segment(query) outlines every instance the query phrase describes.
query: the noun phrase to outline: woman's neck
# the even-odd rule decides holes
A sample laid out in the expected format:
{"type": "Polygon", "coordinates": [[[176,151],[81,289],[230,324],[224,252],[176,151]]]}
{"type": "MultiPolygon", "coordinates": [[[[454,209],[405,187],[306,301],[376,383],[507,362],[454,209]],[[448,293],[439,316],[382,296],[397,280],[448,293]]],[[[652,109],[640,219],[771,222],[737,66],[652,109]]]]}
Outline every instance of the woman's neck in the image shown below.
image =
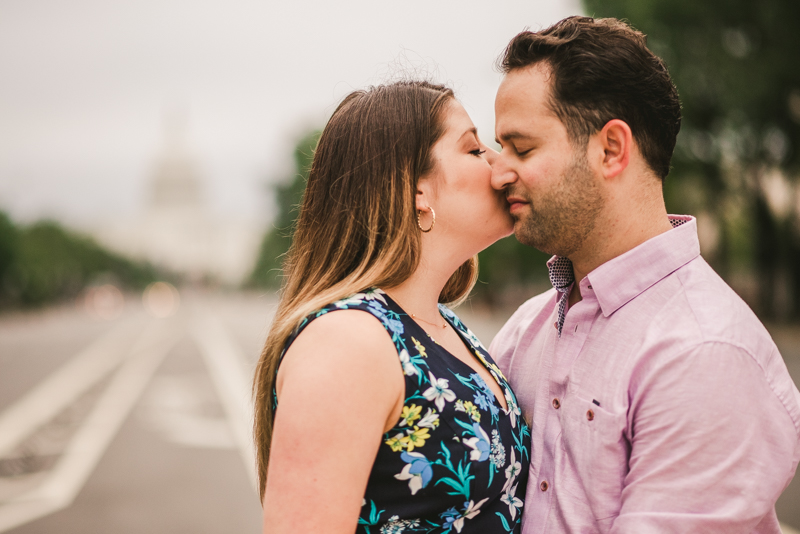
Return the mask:
{"type": "Polygon", "coordinates": [[[404,310],[409,314],[412,314],[424,321],[438,324],[441,320],[438,310],[438,300],[442,290],[453,272],[443,272],[439,269],[433,269],[422,260],[415,272],[405,281],[395,286],[382,288],[404,310]]]}

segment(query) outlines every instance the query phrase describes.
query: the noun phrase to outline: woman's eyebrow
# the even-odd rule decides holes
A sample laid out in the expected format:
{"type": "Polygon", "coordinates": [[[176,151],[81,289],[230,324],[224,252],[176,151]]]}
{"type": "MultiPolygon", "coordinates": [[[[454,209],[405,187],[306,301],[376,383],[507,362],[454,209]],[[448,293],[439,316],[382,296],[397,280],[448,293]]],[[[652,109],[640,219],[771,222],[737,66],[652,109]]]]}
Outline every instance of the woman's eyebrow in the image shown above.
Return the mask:
{"type": "Polygon", "coordinates": [[[459,139],[460,142],[465,136],[466,136],[471,133],[477,138],[477,127],[473,127],[463,132],[459,139]]]}

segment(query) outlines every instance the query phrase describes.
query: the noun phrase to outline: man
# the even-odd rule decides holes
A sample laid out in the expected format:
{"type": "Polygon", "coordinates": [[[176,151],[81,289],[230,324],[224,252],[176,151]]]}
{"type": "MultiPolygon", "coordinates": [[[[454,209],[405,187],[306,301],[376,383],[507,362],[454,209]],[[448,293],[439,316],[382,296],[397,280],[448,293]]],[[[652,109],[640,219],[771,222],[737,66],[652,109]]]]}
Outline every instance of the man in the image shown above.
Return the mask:
{"type": "Polygon", "coordinates": [[[554,289],[525,302],[498,334],[490,350],[510,379],[527,420],[532,423],[532,459],[522,533],[780,533],[773,505],[794,474],[799,459],[800,397],[773,342],[756,317],[700,256],[694,217],[666,215],[662,191],[680,124],[680,103],[664,64],[646,48],[644,35],[617,20],[570,17],[541,32],[522,32],[511,41],[501,61],[505,75],[496,97],[496,135],[502,148],[493,169],[492,186],[506,193],[519,241],[554,255],[548,264],[554,289]]]}

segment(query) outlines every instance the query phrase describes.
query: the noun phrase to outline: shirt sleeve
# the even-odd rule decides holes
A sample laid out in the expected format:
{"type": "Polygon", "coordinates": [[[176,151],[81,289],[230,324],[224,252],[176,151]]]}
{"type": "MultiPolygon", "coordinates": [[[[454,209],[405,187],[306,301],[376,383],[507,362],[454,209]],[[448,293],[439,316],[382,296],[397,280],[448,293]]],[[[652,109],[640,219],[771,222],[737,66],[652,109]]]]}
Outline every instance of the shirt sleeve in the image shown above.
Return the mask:
{"type": "Polygon", "coordinates": [[[744,348],[725,342],[706,342],[680,354],[672,356],[656,355],[644,359],[634,373],[629,392],[631,400],[627,431],[631,446],[629,469],[624,481],[620,514],[613,523],[611,532],[616,534],[636,532],[684,533],[693,532],[734,534],[752,532],[760,525],[775,524],[774,503],[791,480],[797,465],[798,432],[790,416],[757,361],[744,348]]]}

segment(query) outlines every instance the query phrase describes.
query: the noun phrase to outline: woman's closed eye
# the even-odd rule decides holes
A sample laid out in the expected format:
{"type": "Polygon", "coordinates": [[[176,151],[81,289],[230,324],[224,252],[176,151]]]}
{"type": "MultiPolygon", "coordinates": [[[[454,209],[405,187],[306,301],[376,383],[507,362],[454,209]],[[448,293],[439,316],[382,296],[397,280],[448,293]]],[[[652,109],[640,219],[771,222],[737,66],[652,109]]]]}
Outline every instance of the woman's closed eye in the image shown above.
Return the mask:
{"type": "Polygon", "coordinates": [[[476,149],[469,152],[469,153],[475,156],[479,156],[485,153],[487,151],[485,150],[480,149],[476,149]]]}

